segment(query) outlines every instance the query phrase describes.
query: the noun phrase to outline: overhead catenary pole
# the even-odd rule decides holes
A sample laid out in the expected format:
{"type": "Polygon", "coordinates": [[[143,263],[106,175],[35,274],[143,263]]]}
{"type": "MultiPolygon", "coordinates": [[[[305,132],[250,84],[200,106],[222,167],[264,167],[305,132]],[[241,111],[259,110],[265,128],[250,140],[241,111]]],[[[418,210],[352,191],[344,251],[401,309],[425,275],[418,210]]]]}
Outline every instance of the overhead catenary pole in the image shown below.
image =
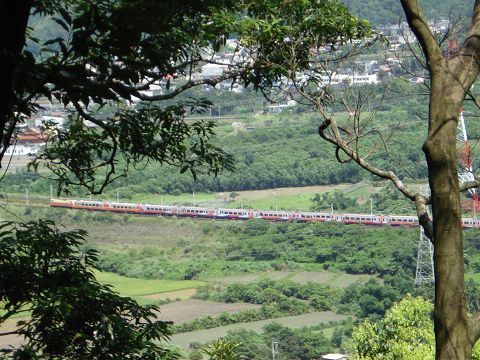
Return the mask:
{"type": "Polygon", "coordinates": [[[278,342],[276,341],[272,341],[271,346],[272,356],[272,360],[275,360],[276,359],[276,355],[278,347],[278,342]]]}
{"type": "Polygon", "coordinates": [[[275,193],[275,206],[277,212],[278,210],[278,191],[276,188],[275,193]]]}

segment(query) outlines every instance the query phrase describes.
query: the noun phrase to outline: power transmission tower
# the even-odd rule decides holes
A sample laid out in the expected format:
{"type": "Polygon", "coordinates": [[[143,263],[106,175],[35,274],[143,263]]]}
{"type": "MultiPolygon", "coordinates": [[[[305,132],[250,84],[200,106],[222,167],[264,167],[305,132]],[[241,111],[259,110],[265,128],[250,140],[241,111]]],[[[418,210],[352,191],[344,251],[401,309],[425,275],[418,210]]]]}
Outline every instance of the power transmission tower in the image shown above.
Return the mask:
{"type": "MultiPolygon", "coordinates": [[[[469,146],[463,112],[461,110],[460,116],[457,127],[457,142],[460,146],[457,146],[457,150],[459,167],[459,180],[460,184],[466,182],[475,180],[473,169],[470,147],[469,146]]],[[[470,204],[463,207],[467,210],[471,210],[476,214],[479,204],[479,200],[477,191],[474,187],[468,190],[471,198],[470,204]]]]}
{"type": "MultiPolygon", "coordinates": [[[[420,234],[418,248],[417,261],[416,268],[415,285],[419,285],[427,283],[433,283],[435,278],[434,277],[433,249],[433,245],[429,238],[425,235],[424,230],[422,226],[420,226],[420,234]]],[[[420,193],[425,196],[430,196],[430,190],[428,186],[422,186],[420,193]]]]}
{"type": "MultiPolygon", "coordinates": [[[[464,117],[462,108],[461,107],[457,127],[457,134],[456,138],[457,142],[458,172],[460,184],[475,180],[471,152],[468,140],[464,117]]],[[[463,209],[469,211],[473,211],[475,215],[479,208],[479,198],[477,190],[474,187],[468,190],[471,200],[465,204],[461,204],[463,209]]],[[[458,43],[454,38],[448,41],[448,51],[447,56],[449,58],[455,54],[458,50],[458,43]]]]}

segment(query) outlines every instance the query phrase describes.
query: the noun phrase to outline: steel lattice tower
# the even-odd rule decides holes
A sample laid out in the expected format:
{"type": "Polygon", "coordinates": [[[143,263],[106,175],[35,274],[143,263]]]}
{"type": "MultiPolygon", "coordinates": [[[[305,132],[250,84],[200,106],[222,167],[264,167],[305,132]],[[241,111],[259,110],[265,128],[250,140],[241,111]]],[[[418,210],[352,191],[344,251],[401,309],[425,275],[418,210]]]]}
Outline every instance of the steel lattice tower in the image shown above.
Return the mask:
{"type": "MultiPolygon", "coordinates": [[[[420,226],[420,235],[419,239],[417,259],[415,281],[415,285],[420,285],[426,283],[434,283],[434,275],[433,252],[433,245],[429,238],[425,235],[424,230],[422,226],[420,226]]],[[[421,186],[420,193],[425,196],[430,196],[430,190],[428,186],[421,186]]],[[[427,212],[429,209],[427,207],[427,212]]]]}
{"type": "MultiPolygon", "coordinates": [[[[457,146],[457,151],[459,163],[459,181],[462,185],[462,183],[475,180],[472,162],[470,149],[468,141],[464,118],[463,115],[463,111],[461,111],[460,116],[457,127],[457,142],[460,146],[457,146]]],[[[463,207],[464,209],[477,212],[479,204],[478,193],[475,188],[468,189],[471,199],[470,203],[463,207]]]]}

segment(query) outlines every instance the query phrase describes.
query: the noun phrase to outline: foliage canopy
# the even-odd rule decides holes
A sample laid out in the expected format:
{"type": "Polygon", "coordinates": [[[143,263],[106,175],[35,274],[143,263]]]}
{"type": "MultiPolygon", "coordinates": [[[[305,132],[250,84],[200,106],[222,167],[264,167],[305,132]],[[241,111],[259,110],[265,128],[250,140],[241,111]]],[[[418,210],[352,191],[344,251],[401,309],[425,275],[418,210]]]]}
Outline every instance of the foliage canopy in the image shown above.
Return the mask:
{"type": "Polygon", "coordinates": [[[0,300],[5,311],[0,318],[0,324],[15,314],[25,314],[26,318],[17,322],[19,327],[11,333],[25,338],[25,344],[17,349],[1,349],[5,353],[13,354],[13,358],[24,359],[61,358],[66,359],[172,359],[176,356],[155,343],[168,339],[170,334],[169,323],[156,320],[157,306],[141,307],[133,299],[120,297],[108,287],[97,282],[92,272],[97,260],[97,252],[93,250],[80,251],[86,235],[84,231],[60,231],[49,221],[39,221],[21,224],[6,222],[0,224],[0,300]]]}

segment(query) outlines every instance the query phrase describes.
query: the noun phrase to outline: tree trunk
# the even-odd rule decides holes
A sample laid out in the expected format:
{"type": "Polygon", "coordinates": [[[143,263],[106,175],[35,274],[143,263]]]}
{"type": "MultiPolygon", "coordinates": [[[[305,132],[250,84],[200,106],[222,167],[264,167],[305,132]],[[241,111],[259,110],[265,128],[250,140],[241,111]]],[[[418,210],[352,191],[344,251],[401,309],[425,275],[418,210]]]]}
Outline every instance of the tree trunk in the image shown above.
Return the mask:
{"type": "Polygon", "coordinates": [[[466,309],[464,282],[463,239],[456,147],[456,136],[457,124],[464,93],[460,87],[451,86],[455,83],[449,74],[445,61],[445,66],[439,71],[432,75],[432,85],[430,99],[429,131],[424,147],[428,165],[432,201],[434,236],[435,299],[435,323],[436,359],[470,359],[473,343],[469,331],[466,309]]]}
{"type": "Polygon", "coordinates": [[[0,151],[0,161],[3,156],[5,145],[8,145],[10,141],[10,133],[6,130],[6,126],[12,116],[12,112],[14,100],[14,83],[15,73],[19,57],[25,44],[25,37],[26,29],[31,9],[33,5],[33,0],[0,0],[0,32],[1,36],[0,45],[0,134],[0,144],[4,145],[0,151]]]}

